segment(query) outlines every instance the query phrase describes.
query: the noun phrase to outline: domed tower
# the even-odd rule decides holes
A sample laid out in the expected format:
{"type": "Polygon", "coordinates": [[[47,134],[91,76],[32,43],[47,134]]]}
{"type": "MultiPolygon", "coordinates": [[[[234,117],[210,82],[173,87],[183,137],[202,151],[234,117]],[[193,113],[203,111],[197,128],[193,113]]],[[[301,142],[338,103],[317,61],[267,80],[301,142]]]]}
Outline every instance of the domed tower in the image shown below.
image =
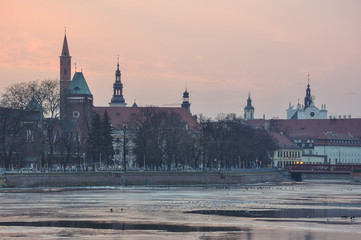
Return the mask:
{"type": "Polygon", "coordinates": [[[189,93],[186,88],[183,94],[183,101],[181,105],[181,107],[186,109],[189,113],[191,112],[190,109],[189,94],[189,93]]]}
{"type": "Polygon", "coordinates": [[[244,109],[244,118],[247,119],[254,119],[254,107],[252,105],[252,101],[250,97],[250,93],[249,93],[247,101],[247,105],[244,109]]]}
{"type": "Polygon", "coordinates": [[[115,73],[115,82],[113,85],[113,96],[110,103],[109,102],[109,106],[114,107],[125,107],[126,105],[125,100],[122,93],[123,89],[123,85],[121,82],[121,72],[119,68],[119,59],[118,57],[117,69],[115,73]]]}

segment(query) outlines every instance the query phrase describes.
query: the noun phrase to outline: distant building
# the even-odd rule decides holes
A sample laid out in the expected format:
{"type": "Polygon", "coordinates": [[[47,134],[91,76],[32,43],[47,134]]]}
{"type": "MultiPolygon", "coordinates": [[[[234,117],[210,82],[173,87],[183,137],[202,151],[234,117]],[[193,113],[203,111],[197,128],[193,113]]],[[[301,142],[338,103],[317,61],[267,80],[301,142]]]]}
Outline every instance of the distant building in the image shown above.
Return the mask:
{"type": "Polygon", "coordinates": [[[249,120],[255,119],[254,118],[254,107],[252,105],[252,101],[250,95],[250,93],[249,93],[247,101],[247,104],[245,108],[244,109],[244,119],[249,120]]]}
{"type": "Polygon", "coordinates": [[[186,90],[188,89],[186,89],[183,94],[183,101],[181,105],[181,107],[185,109],[190,113],[191,113],[190,108],[189,96],[189,92],[186,90]]]}
{"type": "Polygon", "coordinates": [[[290,104],[289,103],[289,108],[285,111],[287,111],[287,119],[327,119],[327,114],[326,105],[324,104],[321,105],[321,109],[317,108],[314,103],[314,96],[311,96],[311,91],[309,82],[309,78],[308,80],[308,84],[306,90],[306,95],[304,99],[304,106],[299,103],[298,103],[296,108],[290,104]]]}
{"type": "Polygon", "coordinates": [[[249,121],[249,123],[257,126],[264,127],[267,131],[271,132],[281,133],[293,143],[302,149],[302,162],[307,163],[319,163],[342,164],[361,164],[361,119],[299,119],[283,120],[273,119],[271,120],[257,120],[249,121]]]}
{"type": "Polygon", "coordinates": [[[278,149],[274,152],[274,154],[272,158],[274,168],[275,167],[277,167],[281,168],[286,166],[290,164],[298,164],[303,161],[302,160],[302,148],[298,146],[287,138],[288,137],[284,136],[282,132],[281,133],[275,132],[270,132],[271,136],[275,139],[278,149]]]}

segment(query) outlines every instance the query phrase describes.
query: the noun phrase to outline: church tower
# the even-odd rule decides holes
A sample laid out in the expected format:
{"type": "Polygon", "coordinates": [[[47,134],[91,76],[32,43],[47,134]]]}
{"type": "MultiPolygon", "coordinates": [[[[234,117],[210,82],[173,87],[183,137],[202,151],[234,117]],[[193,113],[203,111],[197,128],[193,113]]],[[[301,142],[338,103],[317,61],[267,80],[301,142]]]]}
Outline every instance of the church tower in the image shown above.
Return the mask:
{"type": "Polygon", "coordinates": [[[65,33],[62,50],[60,58],[60,118],[64,120],[66,112],[65,108],[66,98],[66,93],[69,88],[71,81],[71,57],[69,52],[67,40],[66,33],[65,33]]]}
{"type": "Polygon", "coordinates": [[[309,81],[309,77],[310,75],[308,73],[308,82],[306,90],[306,95],[304,99],[304,104],[302,107],[300,103],[298,103],[296,108],[290,104],[289,103],[289,108],[285,111],[287,111],[287,119],[327,119],[327,112],[326,105],[322,104],[320,109],[315,106],[315,100],[314,96],[311,96],[311,91],[309,81]]]}
{"type": "Polygon", "coordinates": [[[110,103],[109,102],[109,106],[114,107],[125,107],[126,105],[125,100],[122,93],[123,89],[123,85],[121,82],[121,72],[119,68],[119,59],[118,57],[117,69],[115,73],[115,82],[113,85],[113,96],[110,103]]]}
{"type": "Polygon", "coordinates": [[[189,94],[189,93],[186,88],[183,94],[183,101],[181,105],[181,107],[186,109],[189,113],[191,112],[190,109],[189,94]]]}
{"type": "Polygon", "coordinates": [[[250,97],[250,93],[249,93],[247,101],[247,105],[244,109],[244,118],[248,120],[253,119],[254,119],[254,107],[252,105],[252,101],[250,97]]]}
{"type": "Polygon", "coordinates": [[[311,104],[312,102],[311,91],[309,81],[309,73],[308,75],[308,83],[306,91],[306,95],[304,101],[304,109],[308,108],[311,104]]]}

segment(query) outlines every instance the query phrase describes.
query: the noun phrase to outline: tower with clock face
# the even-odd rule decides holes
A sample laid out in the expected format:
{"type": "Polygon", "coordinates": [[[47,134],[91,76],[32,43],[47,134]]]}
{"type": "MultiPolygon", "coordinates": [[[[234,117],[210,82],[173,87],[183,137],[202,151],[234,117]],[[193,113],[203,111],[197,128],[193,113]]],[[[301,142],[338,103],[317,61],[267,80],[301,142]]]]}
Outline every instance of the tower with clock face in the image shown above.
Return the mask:
{"type": "Polygon", "coordinates": [[[90,123],[93,106],[93,96],[88,86],[82,71],[80,72],[75,71],[73,78],[70,77],[71,71],[71,58],[69,55],[68,45],[66,35],[64,39],[62,51],[62,55],[60,57],[60,94],[61,98],[60,109],[60,116],[61,120],[70,121],[76,121],[79,125],[83,132],[83,136],[85,136],[87,131],[87,127],[90,123]]]}
{"type": "Polygon", "coordinates": [[[314,103],[315,97],[311,95],[311,90],[309,82],[309,78],[308,80],[308,84],[306,90],[306,95],[304,99],[304,105],[302,105],[298,103],[296,108],[294,108],[290,103],[289,108],[285,111],[287,111],[287,119],[327,119],[327,114],[326,105],[322,104],[320,109],[316,107],[314,103]]]}
{"type": "Polygon", "coordinates": [[[87,124],[90,122],[93,105],[93,97],[82,72],[75,72],[74,76],[68,90],[68,92],[66,97],[67,101],[66,103],[67,107],[67,120],[77,120],[83,124],[87,124]]]}

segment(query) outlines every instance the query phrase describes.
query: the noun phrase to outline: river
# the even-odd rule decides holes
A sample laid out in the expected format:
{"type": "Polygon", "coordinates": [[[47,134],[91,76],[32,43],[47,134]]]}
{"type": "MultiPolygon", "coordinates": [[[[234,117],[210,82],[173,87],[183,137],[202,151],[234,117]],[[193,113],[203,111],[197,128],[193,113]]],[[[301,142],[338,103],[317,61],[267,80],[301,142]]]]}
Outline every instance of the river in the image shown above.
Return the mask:
{"type": "Polygon", "coordinates": [[[340,180],[334,181],[323,181],[287,182],[276,184],[267,184],[195,187],[100,187],[78,188],[48,188],[0,189],[0,239],[24,238],[29,239],[59,239],[63,238],[72,239],[235,239],[257,240],[262,239],[331,239],[361,239],[361,186],[340,180]]]}

